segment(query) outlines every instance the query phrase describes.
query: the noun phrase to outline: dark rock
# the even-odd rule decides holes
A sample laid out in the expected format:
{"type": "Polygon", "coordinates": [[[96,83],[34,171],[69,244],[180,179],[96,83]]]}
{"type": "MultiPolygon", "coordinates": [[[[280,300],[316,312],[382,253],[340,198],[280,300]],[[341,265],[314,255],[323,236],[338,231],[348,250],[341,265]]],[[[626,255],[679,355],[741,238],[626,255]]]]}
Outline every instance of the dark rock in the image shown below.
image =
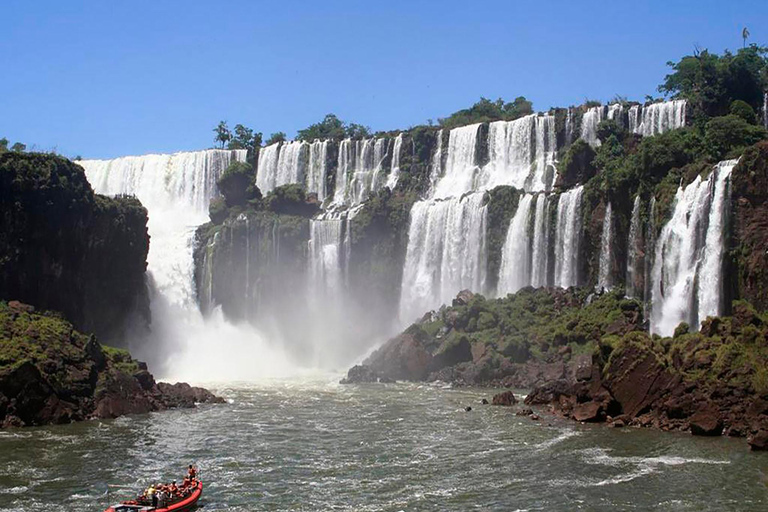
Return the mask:
{"type": "Polygon", "coordinates": [[[593,402],[589,402],[585,403],[579,404],[573,408],[572,415],[573,419],[580,422],[595,422],[600,421],[604,418],[600,415],[603,413],[602,407],[599,403],[593,402]]]}
{"type": "Polygon", "coordinates": [[[529,416],[533,414],[533,410],[529,408],[525,407],[527,408],[522,408],[515,413],[518,416],[529,416]]]}
{"type": "Polygon", "coordinates": [[[488,403],[490,402],[486,399],[484,397],[481,401],[481,404],[486,405],[490,404],[488,403]]]}
{"type": "Polygon", "coordinates": [[[466,412],[468,412],[472,411],[472,407],[470,406],[466,406],[465,409],[466,412]]]}
{"type": "Polygon", "coordinates": [[[354,365],[348,372],[347,377],[342,379],[339,383],[343,384],[366,383],[379,382],[379,377],[376,372],[372,370],[369,366],[363,365],[354,365]]]}
{"type": "Polygon", "coordinates": [[[768,450],[768,430],[762,430],[762,429],[746,438],[751,450],[756,451],[763,451],[768,450]]]}
{"type": "Polygon", "coordinates": [[[533,414],[529,415],[529,418],[534,421],[539,421],[540,419],[540,417],[536,414],[533,414]]]}
{"type": "Polygon", "coordinates": [[[494,395],[492,399],[492,405],[507,406],[511,406],[516,404],[517,400],[512,391],[506,391],[501,393],[494,395]]]}
{"type": "Polygon", "coordinates": [[[704,408],[699,410],[692,415],[689,420],[690,427],[692,435],[705,436],[718,436],[722,434],[723,428],[723,423],[717,410],[714,406],[709,405],[704,408]]]}

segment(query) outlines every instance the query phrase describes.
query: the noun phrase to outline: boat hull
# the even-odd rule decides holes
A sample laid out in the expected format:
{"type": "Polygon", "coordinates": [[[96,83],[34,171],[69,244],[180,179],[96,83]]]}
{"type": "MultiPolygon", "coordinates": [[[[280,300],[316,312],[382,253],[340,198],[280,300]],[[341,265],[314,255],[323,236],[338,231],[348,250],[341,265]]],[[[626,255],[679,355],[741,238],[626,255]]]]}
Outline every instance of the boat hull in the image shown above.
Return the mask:
{"type": "Polygon", "coordinates": [[[105,512],[137,512],[141,511],[164,512],[186,512],[192,510],[197,504],[202,494],[203,487],[202,482],[198,481],[195,488],[191,494],[182,500],[167,506],[156,508],[138,505],[126,504],[116,505],[108,508],[105,512]]]}

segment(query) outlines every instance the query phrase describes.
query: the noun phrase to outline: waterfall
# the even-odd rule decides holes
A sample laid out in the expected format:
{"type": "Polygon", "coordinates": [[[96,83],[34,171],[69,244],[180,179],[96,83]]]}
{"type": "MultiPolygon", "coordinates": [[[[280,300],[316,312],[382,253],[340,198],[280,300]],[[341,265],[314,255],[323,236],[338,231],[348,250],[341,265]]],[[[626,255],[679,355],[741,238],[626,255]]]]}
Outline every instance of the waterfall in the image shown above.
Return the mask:
{"type": "Polygon", "coordinates": [[[514,293],[531,283],[531,246],[528,232],[531,206],[534,196],[529,193],[520,198],[516,211],[510,222],[502,252],[498,286],[498,295],[503,296],[509,293],[514,293]]]}
{"type": "Polygon", "coordinates": [[[641,236],[642,232],[640,213],[641,200],[639,194],[634,199],[627,245],[626,296],[630,298],[640,298],[642,301],[642,282],[638,283],[643,275],[644,258],[643,257],[641,236]]]}
{"type": "Polygon", "coordinates": [[[547,195],[543,194],[538,194],[536,201],[536,207],[534,221],[534,230],[532,254],[532,272],[530,284],[535,287],[548,286],[549,236],[549,199],[547,195]]]}
{"type": "Polygon", "coordinates": [[[370,192],[378,192],[388,181],[382,176],[383,166],[390,144],[390,140],[385,138],[371,138],[359,140],[345,139],[340,143],[338,160],[336,186],[333,203],[337,206],[357,206],[367,199],[370,192]]]}
{"type": "Polygon", "coordinates": [[[687,104],[685,100],[674,100],[665,102],[655,103],[644,106],[634,105],[629,112],[629,130],[633,133],[645,136],[651,136],[663,133],[667,131],[679,128],[684,127],[686,122],[686,110],[687,104]]]}
{"type": "Polygon", "coordinates": [[[601,249],[599,257],[599,267],[597,287],[597,291],[609,291],[612,287],[612,259],[611,255],[613,239],[612,238],[612,206],[610,202],[606,206],[602,229],[601,240],[601,249]]]}
{"type": "Polygon", "coordinates": [[[310,143],[309,154],[309,161],[307,170],[306,185],[307,192],[317,194],[318,201],[323,202],[327,195],[326,181],[327,171],[327,159],[328,141],[322,141],[318,140],[310,143]]]}
{"type": "Polygon", "coordinates": [[[644,254],[643,297],[643,301],[645,305],[644,315],[647,321],[650,310],[649,304],[652,296],[652,272],[653,268],[656,244],[656,198],[652,197],[649,204],[648,217],[648,221],[645,234],[644,254]]]}
{"type": "Polygon", "coordinates": [[[275,188],[287,184],[294,184],[303,183],[306,170],[308,143],[301,141],[292,141],[294,142],[284,143],[280,146],[275,183],[275,188]]]}
{"type": "Polygon", "coordinates": [[[765,129],[768,130],[768,91],[764,93],[763,114],[763,120],[765,129]]]}
{"type": "Polygon", "coordinates": [[[565,124],[565,145],[568,146],[573,143],[574,139],[574,129],[573,108],[569,107],[567,110],[565,124]]]}
{"type": "Polygon", "coordinates": [[[311,220],[310,225],[309,257],[310,263],[310,286],[312,293],[312,298],[326,304],[330,301],[338,300],[341,296],[344,284],[344,269],[346,261],[344,238],[347,223],[346,213],[328,213],[311,220]]]}
{"type": "Polygon", "coordinates": [[[718,163],[706,179],[699,176],[686,187],[680,186],[676,194],[672,217],[663,227],[656,243],[656,251],[652,273],[652,295],[651,332],[670,336],[680,322],[686,322],[696,330],[705,318],[722,313],[722,274],[725,221],[730,200],[729,176],[737,161],[730,160],[718,163]]]}
{"type": "Polygon", "coordinates": [[[449,303],[458,291],[468,289],[481,293],[485,291],[486,250],[485,245],[486,219],[486,208],[483,204],[483,194],[479,193],[450,199],[421,201],[415,203],[411,211],[400,308],[402,320],[406,321],[444,303],[449,303]]]}
{"type": "Polygon", "coordinates": [[[399,134],[394,141],[391,164],[390,173],[386,185],[392,191],[396,186],[399,178],[400,166],[400,161],[402,149],[403,135],[399,134]]]}
{"type": "Polygon", "coordinates": [[[540,115],[532,114],[513,121],[499,121],[490,123],[488,139],[489,162],[482,170],[478,178],[479,189],[488,190],[500,185],[510,185],[522,190],[533,191],[549,190],[552,186],[555,175],[554,167],[556,152],[556,135],[553,115],[540,115]]]}
{"type": "Polygon", "coordinates": [[[555,268],[554,285],[565,288],[579,285],[579,257],[581,237],[581,202],[583,191],[583,185],[561,194],[558,202],[555,241],[555,268]]]}
{"type": "Polygon", "coordinates": [[[84,160],[78,162],[85,170],[88,179],[96,192],[108,195],[129,194],[137,196],[149,212],[148,228],[151,240],[148,262],[148,268],[159,290],[170,303],[189,308],[197,308],[193,277],[192,245],[195,228],[208,220],[208,206],[211,198],[217,193],[216,180],[232,161],[245,161],[247,151],[209,150],[165,155],[128,156],[111,160],[84,160]]]}
{"type": "Polygon", "coordinates": [[[603,121],[605,113],[605,107],[601,106],[596,106],[588,109],[584,114],[582,118],[581,131],[581,138],[592,146],[597,147],[601,145],[600,141],[597,134],[597,128],[600,122],[603,121]]]}
{"type": "Polygon", "coordinates": [[[442,158],[443,154],[442,147],[442,140],[443,130],[439,130],[437,133],[437,141],[435,150],[433,153],[430,165],[430,195],[434,195],[436,185],[443,175],[442,168],[442,158]]]}
{"type": "MultiPolygon", "coordinates": [[[[151,286],[152,331],[148,343],[135,345],[140,339],[132,340],[132,352],[155,365],[152,372],[159,376],[191,379],[246,379],[258,375],[277,375],[289,365],[279,354],[271,352],[258,333],[229,324],[215,310],[210,321],[204,321],[196,300],[194,277],[193,249],[195,228],[208,220],[207,210],[210,199],[217,194],[216,180],[232,161],[246,161],[246,150],[209,150],[205,151],[117,158],[113,160],[85,160],[79,162],[96,192],[109,195],[135,194],[149,212],[148,228],[151,239],[148,261],[148,275],[151,286]],[[232,352],[242,356],[233,361],[232,352]],[[217,344],[211,344],[210,339],[217,339],[217,344]]],[[[203,283],[204,302],[212,300],[212,249],[219,239],[215,236],[204,256],[203,283]]]]}
{"type": "Polygon", "coordinates": [[[276,187],[276,182],[278,161],[278,157],[281,143],[279,142],[260,149],[259,151],[258,164],[256,178],[256,185],[264,196],[276,187]]]}

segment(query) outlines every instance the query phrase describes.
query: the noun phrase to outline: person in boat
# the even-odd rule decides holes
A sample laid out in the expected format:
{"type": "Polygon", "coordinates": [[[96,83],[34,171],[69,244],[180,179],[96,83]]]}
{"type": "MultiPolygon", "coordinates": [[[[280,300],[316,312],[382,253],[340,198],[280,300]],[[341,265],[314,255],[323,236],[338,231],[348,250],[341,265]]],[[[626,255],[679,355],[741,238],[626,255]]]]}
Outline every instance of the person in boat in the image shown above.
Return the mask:
{"type": "Polygon", "coordinates": [[[182,489],[184,489],[188,488],[191,484],[191,482],[188,476],[186,476],[183,481],[182,485],[182,489]]]}
{"type": "Polygon", "coordinates": [[[153,507],[157,507],[158,501],[157,491],[155,485],[151,484],[146,493],[147,498],[150,500],[153,507]]]}
{"type": "Polygon", "coordinates": [[[191,482],[195,482],[197,474],[197,470],[191,463],[188,468],[188,475],[191,482]]]}
{"type": "Polygon", "coordinates": [[[179,496],[179,489],[177,485],[176,486],[176,481],[173,481],[169,487],[169,492],[170,492],[172,496],[179,496]]]}

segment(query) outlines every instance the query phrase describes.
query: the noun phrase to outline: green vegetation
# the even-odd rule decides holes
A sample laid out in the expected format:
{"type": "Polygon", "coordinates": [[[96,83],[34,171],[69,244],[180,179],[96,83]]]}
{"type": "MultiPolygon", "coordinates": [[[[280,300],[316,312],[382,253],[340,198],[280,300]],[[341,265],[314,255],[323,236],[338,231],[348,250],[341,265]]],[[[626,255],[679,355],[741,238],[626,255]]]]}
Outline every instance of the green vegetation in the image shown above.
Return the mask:
{"type": "Polygon", "coordinates": [[[280,142],[285,142],[286,140],[286,134],[283,132],[275,132],[277,133],[272,133],[269,138],[265,143],[266,147],[271,145],[280,142]]]}
{"type": "Polygon", "coordinates": [[[255,170],[250,164],[243,162],[232,162],[222,174],[217,183],[218,189],[224,197],[226,207],[241,206],[245,205],[247,201],[253,201],[261,198],[261,193],[255,183],[255,170]]]}
{"type": "Polygon", "coordinates": [[[697,51],[692,55],[684,56],[680,61],[667,63],[674,71],[666,76],[664,83],[659,87],[659,91],[665,94],[671,94],[675,98],[683,98],[689,101],[693,108],[694,119],[699,120],[703,118],[720,116],[728,114],[731,104],[736,100],[742,100],[755,109],[762,107],[763,91],[768,89],[768,48],[751,45],[737,51],[735,55],[726,49],[722,56],[706,51],[697,51]]]}
{"type": "Polygon", "coordinates": [[[340,140],[346,138],[364,138],[370,136],[370,128],[353,123],[347,123],[339,119],[336,115],[329,112],[322,121],[311,125],[304,129],[298,131],[297,140],[301,140],[310,142],[316,139],[327,140],[340,140]]]}
{"type": "Polygon", "coordinates": [[[214,130],[215,135],[214,141],[219,145],[221,149],[225,148],[234,150],[239,149],[253,150],[261,146],[262,136],[260,132],[255,133],[252,129],[240,124],[235,125],[234,129],[234,133],[230,130],[226,121],[220,121],[214,130]]]}
{"type": "Polygon", "coordinates": [[[516,98],[511,102],[505,102],[502,98],[492,101],[483,97],[468,109],[463,109],[455,112],[446,118],[442,118],[438,120],[441,127],[447,129],[469,124],[503,120],[510,121],[533,113],[532,103],[522,96],[516,98]]]}
{"type": "Polygon", "coordinates": [[[546,360],[558,354],[561,347],[569,346],[571,353],[595,353],[603,336],[628,332],[641,329],[642,318],[640,304],[635,301],[623,298],[623,291],[619,290],[604,294],[589,302],[586,297],[592,293],[589,289],[575,289],[565,290],[525,288],[504,298],[489,300],[480,295],[475,295],[468,304],[441,309],[435,319],[412,326],[409,330],[419,330],[428,336],[437,338],[436,343],[443,343],[440,336],[445,336],[448,341],[464,336],[472,343],[479,343],[515,362],[524,362],[529,359],[546,360]]]}

